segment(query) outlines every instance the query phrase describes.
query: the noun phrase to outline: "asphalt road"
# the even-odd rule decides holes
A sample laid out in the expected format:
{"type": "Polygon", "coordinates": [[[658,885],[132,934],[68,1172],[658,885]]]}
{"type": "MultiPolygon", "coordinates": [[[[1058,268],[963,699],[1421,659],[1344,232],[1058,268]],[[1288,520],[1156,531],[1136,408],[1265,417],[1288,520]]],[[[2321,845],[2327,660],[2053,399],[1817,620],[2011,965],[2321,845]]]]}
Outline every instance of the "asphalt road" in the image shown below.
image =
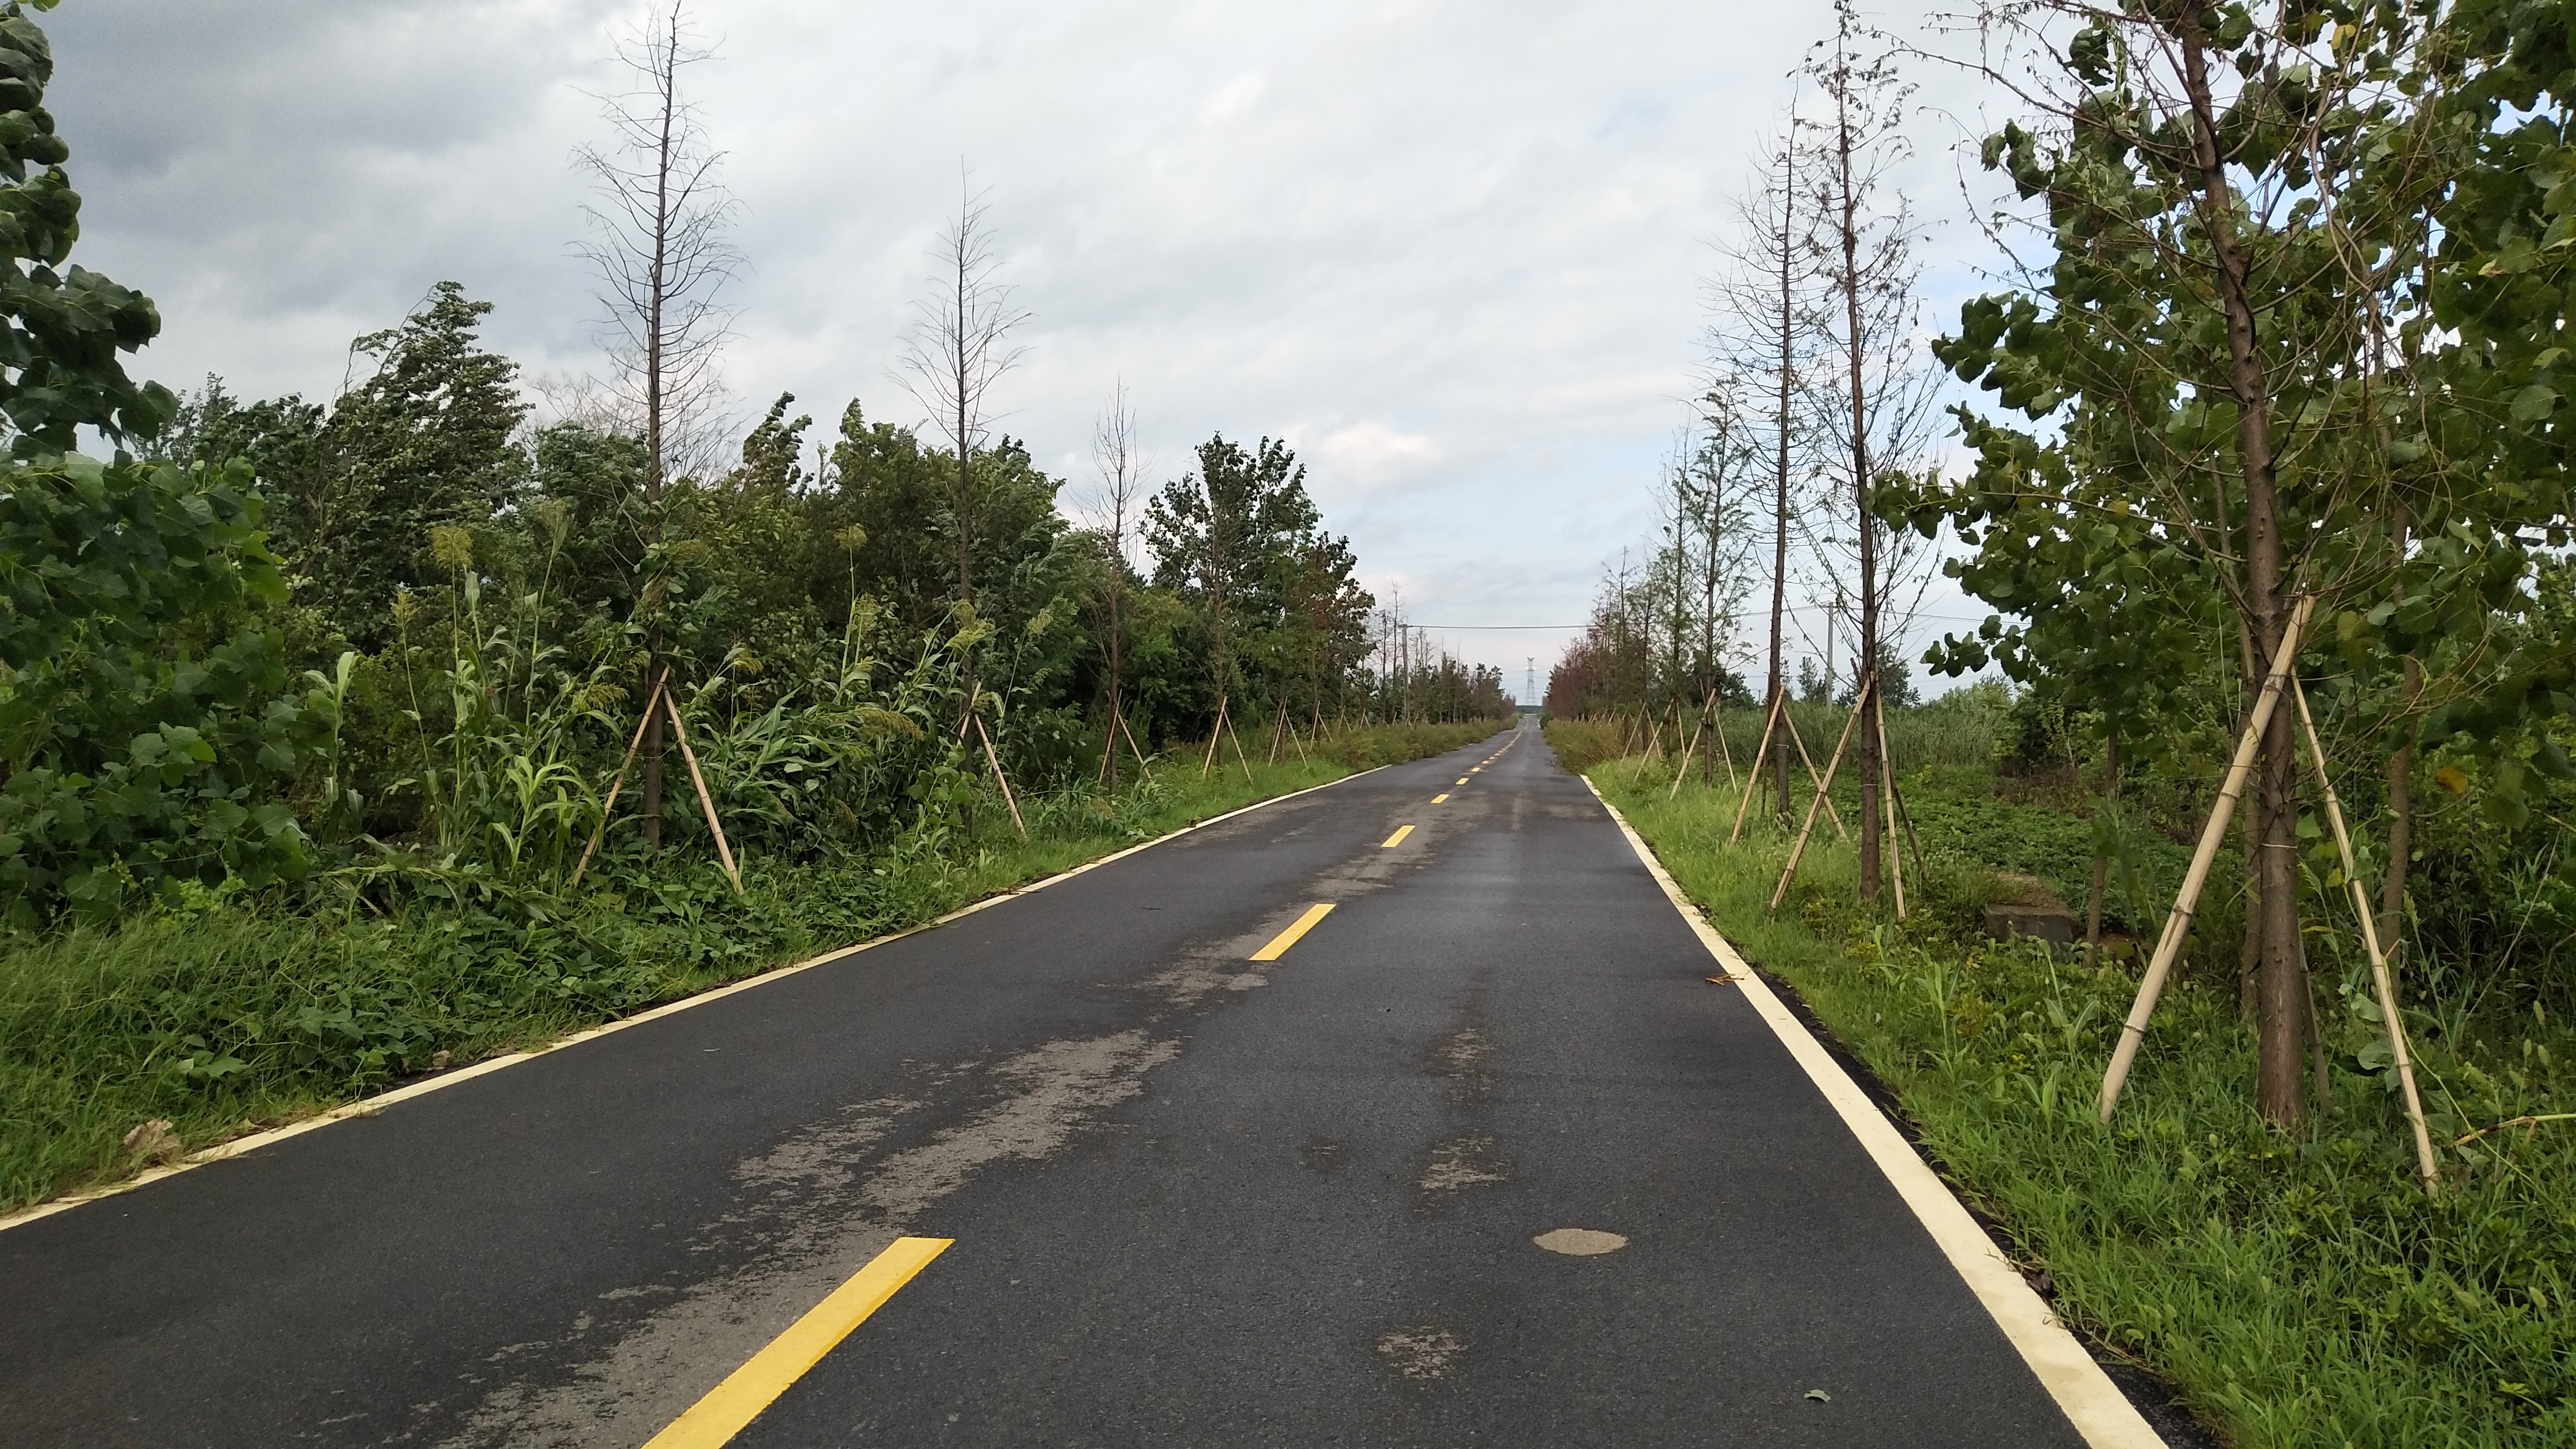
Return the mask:
{"type": "Polygon", "coordinates": [[[1581,781],[1558,770],[1534,731],[1349,781],[1221,823],[923,933],[0,1233],[0,1445],[641,1445],[904,1233],[955,1241],[735,1439],[739,1445],[2080,1445],[2082,1440],[1889,1182],[1738,989],[1707,984],[1712,960],[1581,781]],[[1315,903],[1336,908],[1274,963],[1248,958],[1315,903]],[[1569,1256],[1533,1241],[1567,1227],[1625,1239],[1616,1251],[1569,1256]]]}

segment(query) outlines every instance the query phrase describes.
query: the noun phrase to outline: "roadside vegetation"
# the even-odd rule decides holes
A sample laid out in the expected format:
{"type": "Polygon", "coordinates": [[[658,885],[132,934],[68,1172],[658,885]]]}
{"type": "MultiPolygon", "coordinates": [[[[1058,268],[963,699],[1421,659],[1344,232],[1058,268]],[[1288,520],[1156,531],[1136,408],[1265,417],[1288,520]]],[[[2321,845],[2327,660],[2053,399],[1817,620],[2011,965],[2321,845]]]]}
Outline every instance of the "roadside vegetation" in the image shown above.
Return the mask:
{"type": "MultiPolygon", "coordinates": [[[[1758,808],[1730,848],[1740,791],[1693,768],[1676,794],[1673,754],[1619,753],[1619,721],[1551,723],[1549,737],[1637,827],[1684,889],[1751,962],[1790,987],[1893,1094],[1938,1166],[2003,1232],[2008,1248],[2063,1317],[2103,1348],[2163,1376],[2205,1421],[2242,1446],[2545,1446],[2576,1437],[2576,1318],[2567,1305],[2576,1229],[2564,1186],[2576,1177],[2575,1033],[2555,951],[2534,938],[2568,931],[2568,899],[2541,872],[2502,873],[2488,889],[2524,926],[2520,937],[2418,929],[2408,1011],[2428,1113],[2443,1149],[2443,1191],[2428,1197],[2415,1181],[2411,1140],[2357,951],[2315,937],[2326,1053],[2313,1080],[2320,1108],[2293,1134],[2270,1125],[2245,1092],[2257,1040],[2239,988],[2243,910],[2214,905],[2156,1019],[2132,1086],[2107,1126],[2096,1111],[2103,1069],[2188,846],[2153,829],[2130,845],[2138,892],[2113,891],[2101,960],[1986,935],[1985,906],[2028,899],[2030,876],[2079,901],[2106,796],[2085,788],[2060,756],[2022,754],[2020,726],[2045,712],[1988,686],[1922,710],[1890,711],[1891,754],[1921,837],[1928,879],[1907,859],[1908,919],[1861,903],[1855,851],[1821,827],[1777,916],[1767,912],[1791,839],[1758,808]],[[1958,759],[1982,732],[1985,759],[1958,759]]],[[[2462,805],[2426,820],[2426,870],[2447,879],[2496,864],[2484,816],[2462,805]]],[[[1857,789],[1836,788],[1845,816],[1861,808],[1857,789]]]]}
{"type": "Polygon", "coordinates": [[[1511,713],[1496,670],[1465,666],[1376,611],[1347,540],[1327,531],[1290,447],[1214,436],[1151,477],[1124,389],[1108,387],[1090,477],[1075,496],[990,421],[1019,325],[979,197],[961,198],[905,357],[920,429],[843,408],[827,445],[782,396],[747,430],[732,424],[719,382],[731,208],[687,81],[704,55],[681,5],[657,6],[623,53],[633,88],[606,99],[609,145],[584,152],[604,315],[602,378],[534,383],[480,340],[489,305],[442,281],[405,318],[351,343],[348,387],[331,399],[241,398],[215,377],[184,397],[125,370],[162,324],[149,298],[71,263],[78,203],[43,95],[54,68],[33,4],[0,4],[0,242],[13,282],[0,299],[0,1011],[0,1212],[366,1092],[928,919],[973,899],[1257,799],[1482,738],[1511,713]]]}
{"type": "Polygon", "coordinates": [[[1747,156],[1751,186],[1711,279],[1706,385],[1656,493],[1656,531],[1606,570],[1587,631],[1559,659],[1546,698],[1561,756],[1598,780],[1746,952],[1791,983],[1892,1088],[1965,1190],[1997,1215],[2073,1322],[2171,1377],[2209,1420],[2248,1446],[2535,1445],[2576,1442],[2575,1214],[2576,1112],[2565,1067],[2576,1000],[2576,495],[2568,367],[2576,27],[2543,3],[2109,5],[2015,0],[1893,36],[1839,0],[1769,137],[1747,156]],[[1937,72],[1977,89],[1981,130],[1957,151],[1994,258],[1985,293],[1939,319],[1923,298],[1918,141],[1964,110],[1917,105],[1913,79],[1937,72]],[[2078,939],[2056,957],[1985,938],[2015,915],[2078,939]],[[1817,786],[1827,776],[1843,825],[1820,819],[1772,916],[1817,786]],[[1924,703],[1925,671],[1990,680],[1924,703]]]}

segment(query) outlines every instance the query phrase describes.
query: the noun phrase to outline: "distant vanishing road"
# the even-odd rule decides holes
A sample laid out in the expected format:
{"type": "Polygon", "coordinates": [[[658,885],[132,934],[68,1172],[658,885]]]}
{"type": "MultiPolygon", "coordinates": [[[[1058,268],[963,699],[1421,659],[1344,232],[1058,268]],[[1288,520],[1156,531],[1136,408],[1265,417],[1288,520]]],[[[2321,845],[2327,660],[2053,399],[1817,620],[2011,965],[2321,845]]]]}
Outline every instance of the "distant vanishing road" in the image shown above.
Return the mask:
{"type": "Polygon", "coordinates": [[[2019,1282],[1999,1264],[1971,1290],[1982,1243],[1874,1111],[1838,1107],[1753,984],[1736,986],[1589,789],[1527,729],[1442,758],[1389,768],[1248,812],[924,931],[394,1102],[382,1110],[0,1231],[0,1446],[599,1445],[1506,1445],[2080,1446],[2154,1444],[2112,1388],[2035,1309],[2008,1332],[2019,1282]]]}

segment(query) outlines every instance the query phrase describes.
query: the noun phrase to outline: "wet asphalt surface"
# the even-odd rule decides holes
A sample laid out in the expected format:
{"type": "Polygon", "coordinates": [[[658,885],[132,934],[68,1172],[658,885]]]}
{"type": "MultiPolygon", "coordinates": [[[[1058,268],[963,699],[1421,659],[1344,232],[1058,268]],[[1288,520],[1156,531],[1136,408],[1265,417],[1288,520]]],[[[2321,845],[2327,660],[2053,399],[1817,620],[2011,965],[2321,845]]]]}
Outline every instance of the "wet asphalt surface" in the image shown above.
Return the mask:
{"type": "Polygon", "coordinates": [[[901,1233],[956,1242],[774,1403],[734,1442],[763,1449],[835,1445],[2080,1445],[2080,1440],[1838,1117],[1710,959],[1582,781],[1557,769],[1534,729],[1280,802],[928,931],[0,1234],[0,1445],[640,1445],[901,1233]],[[1315,902],[1336,908],[1275,964],[1247,958],[1315,902]],[[1570,1257],[1532,1242],[1562,1227],[1622,1236],[1617,1251],[1570,1257]]]}

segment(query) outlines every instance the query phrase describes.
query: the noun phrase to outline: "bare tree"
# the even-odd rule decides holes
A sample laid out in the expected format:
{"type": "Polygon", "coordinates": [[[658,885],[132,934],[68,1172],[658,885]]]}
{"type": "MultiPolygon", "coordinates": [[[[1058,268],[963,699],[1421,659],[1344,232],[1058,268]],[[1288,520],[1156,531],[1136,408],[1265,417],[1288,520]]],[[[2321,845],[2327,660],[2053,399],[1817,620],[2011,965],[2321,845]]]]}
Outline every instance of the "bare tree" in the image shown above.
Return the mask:
{"type": "MultiPolygon", "coordinates": [[[[726,234],[736,206],[717,178],[723,153],[709,148],[699,109],[682,95],[683,72],[714,54],[689,31],[681,0],[657,1],[637,31],[619,45],[616,58],[629,71],[629,88],[600,98],[612,140],[576,151],[576,166],[592,176],[595,201],[584,208],[593,234],[580,248],[598,279],[602,337],[613,367],[610,412],[641,428],[648,461],[640,541],[647,549],[659,540],[658,505],[668,478],[712,456],[712,410],[722,394],[715,365],[731,319],[717,298],[742,261],[726,234]]],[[[663,721],[651,705],[662,668],[658,628],[649,635],[638,691],[649,717],[641,749],[641,810],[647,844],[658,848],[661,838],[663,721]]]]}
{"type": "MultiPolygon", "coordinates": [[[[1888,470],[1901,467],[1928,429],[1932,378],[1921,360],[1918,267],[1912,252],[1913,224],[1905,197],[1889,183],[1894,169],[1908,154],[1902,130],[1909,93],[1887,60],[1864,61],[1852,52],[1861,32],[1851,0],[1837,0],[1837,31],[1808,68],[1830,105],[1809,169],[1815,227],[1809,249],[1832,295],[1819,329],[1837,348],[1843,376],[1815,389],[1820,419],[1832,427],[1834,463],[1852,517],[1858,603],[1854,676],[1859,685],[1858,782],[1864,802],[1877,800],[1886,761],[1880,757],[1882,695],[1874,682],[1884,659],[1882,617],[1893,560],[1881,559],[1885,531],[1870,515],[1870,492],[1888,470]]],[[[1860,893],[1874,902],[1882,887],[1880,811],[1860,811],[1860,893]]]]}
{"type": "Polygon", "coordinates": [[[1117,790],[1119,773],[1117,747],[1123,724],[1123,637],[1122,604],[1129,561],[1130,535],[1138,504],[1143,466],[1135,447],[1136,416],[1121,381],[1115,385],[1107,408],[1096,421],[1093,452],[1100,479],[1096,498],[1110,552],[1110,570],[1107,583],[1108,716],[1104,766],[1110,790],[1117,790]]]}
{"type": "MultiPolygon", "coordinates": [[[[1794,107],[1782,136],[1769,150],[1763,184],[1737,204],[1744,230],[1713,290],[1718,317],[1713,332],[1719,383],[1747,387],[1758,382],[1773,400],[1772,559],[1765,711],[1781,708],[1788,688],[1784,655],[1784,618],[1789,575],[1793,464],[1800,428],[1795,401],[1802,387],[1803,360],[1812,334],[1811,270],[1802,254],[1803,219],[1798,180],[1798,123],[1794,107]]],[[[1785,829],[1789,819],[1790,751],[1785,738],[1768,741],[1769,758],[1750,764],[1757,777],[1768,763],[1778,820],[1785,829]]]]}
{"type": "Polygon", "coordinates": [[[970,191],[961,172],[961,204],[956,218],[943,229],[933,253],[939,269],[916,308],[916,322],[903,362],[907,386],[955,451],[953,502],[960,602],[972,605],[976,502],[972,470],[973,453],[985,436],[990,390],[1025,354],[1011,336],[1031,315],[1014,307],[1011,288],[994,280],[996,265],[983,194],[970,191]]]}
{"type": "Polygon", "coordinates": [[[595,201],[585,207],[593,236],[579,248],[599,279],[603,335],[614,369],[613,397],[645,441],[651,465],[647,496],[656,499],[667,480],[709,460],[715,445],[714,412],[723,394],[715,366],[732,317],[718,299],[743,262],[727,233],[738,206],[718,177],[724,153],[710,148],[700,109],[683,94],[685,71],[715,55],[691,30],[681,0],[658,1],[637,31],[618,46],[617,59],[631,75],[627,90],[600,97],[612,140],[576,151],[576,165],[593,179],[595,201]]]}

